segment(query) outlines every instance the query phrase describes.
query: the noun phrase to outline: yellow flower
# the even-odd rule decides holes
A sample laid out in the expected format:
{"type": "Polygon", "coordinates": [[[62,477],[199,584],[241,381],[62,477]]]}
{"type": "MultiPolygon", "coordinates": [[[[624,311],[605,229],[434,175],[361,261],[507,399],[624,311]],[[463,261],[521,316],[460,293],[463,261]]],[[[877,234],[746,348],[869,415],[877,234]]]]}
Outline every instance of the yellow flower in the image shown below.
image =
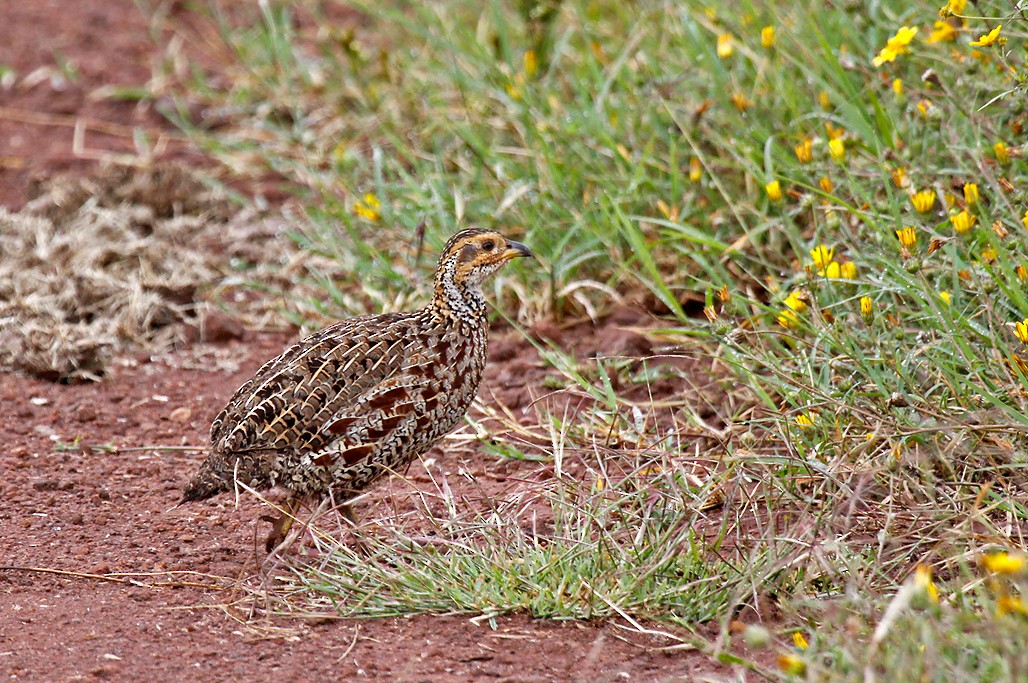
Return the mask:
{"type": "Polygon", "coordinates": [[[995,43],[999,37],[1002,25],[998,25],[987,34],[983,35],[976,41],[972,41],[969,45],[980,47],[989,46],[995,43]]]}
{"type": "Polygon", "coordinates": [[[777,317],[778,324],[784,328],[789,329],[793,329],[797,327],[799,323],[799,316],[794,310],[788,309],[783,309],[777,317]]]}
{"type": "Polygon", "coordinates": [[[951,294],[947,291],[940,291],[939,294],[940,299],[947,305],[951,305],[951,294]]]}
{"type": "Polygon", "coordinates": [[[917,235],[915,227],[906,227],[896,230],[896,235],[902,246],[909,250],[914,249],[917,244],[917,235]]]}
{"type": "Polygon", "coordinates": [[[928,43],[951,42],[956,40],[957,30],[952,24],[947,21],[935,21],[933,25],[933,29],[927,40],[928,43]]]}
{"type": "Polygon", "coordinates": [[[978,203],[980,198],[978,187],[976,183],[965,183],[963,187],[963,192],[966,204],[970,207],[978,203]]]}
{"type": "Polygon", "coordinates": [[[827,110],[831,105],[831,101],[829,93],[826,91],[821,91],[818,96],[818,100],[821,107],[827,110]]]}
{"type": "MultiPolygon", "coordinates": [[[[1023,343],[1028,344],[1028,317],[1023,321],[1015,323],[1015,336],[1023,343]]],[[[992,556],[986,556],[982,561],[984,565],[992,571],[996,571],[987,563],[992,556]]]]}
{"type": "Polygon", "coordinates": [[[948,0],[947,4],[940,9],[940,16],[946,17],[953,15],[962,15],[966,8],[967,0],[948,0]]]}
{"type": "Polygon", "coordinates": [[[823,275],[830,279],[837,279],[841,277],[841,265],[837,262],[832,261],[827,266],[824,270],[823,275]]]}
{"type": "Polygon", "coordinates": [[[934,190],[926,190],[915,193],[911,196],[911,200],[914,207],[918,212],[924,214],[931,211],[936,200],[936,194],[934,190]]]}
{"type": "Polygon", "coordinates": [[[809,416],[805,414],[800,414],[795,419],[796,424],[802,428],[805,428],[813,426],[813,422],[809,416]]]}
{"type": "Polygon", "coordinates": [[[700,161],[697,157],[690,158],[689,169],[689,178],[691,182],[698,183],[702,177],[702,166],[700,161]]]}
{"type": "Polygon", "coordinates": [[[793,149],[798,160],[802,163],[809,163],[812,159],[812,139],[808,137],[793,149]]]}
{"type": "MultiPolygon", "coordinates": [[[[1018,575],[1028,570],[1028,557],[1021,553],[996,552],[985,555],[981,558],[980,563],[987,571],[998,574],[1011,575],[1018,575]]],[[[1018,337],[1023,343],[1028,343],[1028,318],[1022,323],[1017,323],[1018,329],[1018,337]]]]}
{"type": "Polygon", "coordinates": [[[959,234],[963,234],[971,230],[977,219],[977,217],[970,214],[965,210],[951,217],[951,221],[955,230],[959,234]]]}
{"type": "Polygon", "coordinates": [[[718,57],[722,59],[726,59],[732,56],[734,52],[733,38],[731,34],[725,33],[719,35],[717,38],[717,45],[716,49],[718,57]]]}
{"type": "Polygon", "coordinates": [[[803,650],[808,650],[809,644],[801,632],[793,632],[793,640],[794,644],[798,649],[803,650]]]}
{"type": "Polygon", "coordinates": [[[1019,596],[1002,595],[997,601],[997,616],[1003,616],[1007,614],[1018,614],[1028,616],[1028,608],[1019,596]]]}
{"type": "Polygon", "coordinates": [[[990,246],[983,249],[981,253],[981,261],[988,263],[993,263],[996,259],[998,257],[998,253],[996,249],[990,246]]]}
{"type": "Polygon", "coordinates": [[[840,273],[840,278],[852,280],[856,278],[858,273],[855,263],[850,261],[841,264],[840,273]]]}
{"type": "Polygon", "coordinates": [[[910,181],[906,173],[906,169],[903,167],[897,167],[892,170],[891,175],[893,181],[897,188],[903,189],[910,185],[910,181]]]}
{"type": "Polygon", "coordinates": [[[873,316],[874,308],[873,300],[868,296],[862,296],[860,299],[860,307],[861,315],[866,318],[872,316],[873,316]]]}
{"type": "Polygon", "coordinates": [[[523,60],[523,71],[527,76],[531,76],[535,74],[538,68],[538,58],[535,50],[530,49],[525,52],[523,60]]]}
{"type": "Polygon", "coordinates": [[[794,290],[784,301],[785,306],[798,313],[804,312],[808,307],[807,299],[808,295],[804,292],[800,290],[794,290]]]}
{"type": "Polygon", "coordinates": [[[887,62],[892,62],[900,55],[909,52],[909,46],[919,29],[915,27],[902,26],[893,37],[889,38],[886,44],[872,61],[874,66],[878,67],[887,62]]]}
{"type": "Polygon", "coordinates": [[[829,149],[831,157],[837,161],[842,161],[845,156],[845,145],[842,139],[838,138],[834,138],[829,141],[829,149]]]}
{"type": "Polygon", "coordinates": [[[1028,228],[1028,211],[1026,211],[1022,219],[1022,223],[1027,230],[1028,228]]]}
{"type": "Polygon", "coordinates": [[[895,98],[902,98],[904,93],[904,88],[902,79],[897,78],[893,80],[892,87],[895,98]]]}
{"type": "Polygon", "coordinates": [[[834,187],[832,182],[830,178],[826,177],[821,177],[819,180],[819,186],[824,193],[829,194],[833,191],[834,187]]]}
{"type": "Polygon", "coordinates": [[[809,251],[815,267],[819,271],[824,270],[834,259],[834,248],[830,248],[825,245],[820,245],[809,251]]]}
{"type": "Polygon", "coordinates": [[[793,676],[800,676],[804,674],[806,670],[806,665],[802,658],[791,654],[782,655],[777,658],[777,662],[779,669],[788,675],[793,676]]]}
{"type": "Polygon", "coordinates": [[[1015,267],[1015,273],[1019,280],[1023,282],[1028,281],[1028,269],[1023,265],[1019,265],[1015,267]]]}
{"type": "Polygon", "coordinates": [[[776,202],[783,200],[783,195],[779,179],[775,180],[765,185],[765,190],[771,201],[776,202]]]}
{"type": "Polygon", "coordinates": [[[735,107],[741,112],[753,107],[754,103],[743,94],[739,92],[735,92],[730,98],[730,100],[735,107]]]}
{"type": "Polygon", "coordinates": [[[775,46],[776,38],[774,26],[769,25],[764,27],[761,31],[761,45],[766,49],[770,49],[775,46]]]}
{"type": "Polygon", "coordinates": [[[372,193],[368,193],[363,196],[363,199],[356,202],[353,208],[355,214],[371,222],[379,221],[381,215],[379,211],[380,203],[376,196],[372,193]]]}
{"type": "Polygon", "coordinates": [[[999,141],[994,144],[993,149],[998,163],[1003,164],[1007,164],[1010,159],[1009,151],[1006,144],[1001,141],[999,141]]]}
{"type": "Polygon", "coordinates": [[[918,565],[915,572],[914,581],[914,585],[923,590],[931,601],[935,604],[939,602],[938,592],[937,588],[932,580],[932,573],[930,568],[924,565],[918,565]]]}
{"type": "Polygon", "coordinates": [[[936,111],[935,105],[929,99],[922,99],[917,104],[917,108],[923,119],[928,119],[930,115],[936,111]]]}

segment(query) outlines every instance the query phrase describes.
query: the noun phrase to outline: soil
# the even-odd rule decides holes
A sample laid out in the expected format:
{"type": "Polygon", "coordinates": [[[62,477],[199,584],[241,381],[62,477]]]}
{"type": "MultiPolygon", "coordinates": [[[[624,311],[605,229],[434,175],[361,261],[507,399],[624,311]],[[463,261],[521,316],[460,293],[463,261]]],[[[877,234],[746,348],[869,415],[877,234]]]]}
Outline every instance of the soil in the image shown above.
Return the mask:
{"type": "MultiPolygon", "coordinates": [[[[514,615],[497,619],[495,629],[460,616],[352,620],[269,617],[256,623],[224,606],[238,579],[258,572],[265,526],[261,504],[244,496],[238,504],[229,496],[176,508],[183,485],[205,455],[195,450],[156,450],[148,447],[204,445],[211,419],[240,384],[292,339],[287,334],[246,331],[242,340],[188,345],[166,354],[122,359],[101,383],[59,384],[18,374],[0,374],[0,671],[12,680],[307,680],[330,675],[334,680],[503,681],[735,680],[740,673],[693,650],[662,650],[671,642],[608,622],[554,622],[514,615]]],[[[0,94],[0,205],[17,209],[29,198],[33,179],[69,170],[88,174],[99,159],[112,153],[133,153],[133,130],[168,140],[166,153],[205,164],[148,105],[94,97],[104,85],[143,87],[155,55],[146,19],[131,0],[35,0],[6,6],[0,33],[0,64],[14,68],[19,80],[0,94]],[[57,61],[75,64],[74,79],[47,78],[26,85],[23,77],[57,61]],[[74,144],[75,121],[86,121],[85,147],[74,144]]],[[[528,481],[549,475],[546,464],[505,460],[446,442],[412,466],[406,477],[394,477],[375,488],[357,516],[373,516],[376,506],[417,498],[412,493],[442,475],[458,481],[464,471],[478,480],[477,495],[502,496],[528,481]]],[[[496,330],[482,400],[520,407],[542,393],[543,369],[531,347],[513,333],[496,330]]],[[[579,352],[649,353],[649,340],[627,329],[646,321],[629,310],[596,329],[586,323],[573,330],[543,329],[540,336],[572,335],[579,352]]]]}

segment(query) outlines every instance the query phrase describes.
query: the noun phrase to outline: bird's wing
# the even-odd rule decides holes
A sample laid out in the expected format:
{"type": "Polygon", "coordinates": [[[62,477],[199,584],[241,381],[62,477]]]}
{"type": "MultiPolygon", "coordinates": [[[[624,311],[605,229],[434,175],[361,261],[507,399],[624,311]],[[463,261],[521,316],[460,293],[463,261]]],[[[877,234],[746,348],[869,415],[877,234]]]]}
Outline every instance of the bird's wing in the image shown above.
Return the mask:
{"type": "Polygon", "coordinates": [[[336,415],[345,414],[367,394],[400,374],[409,357],[420,349],[411,339],[410,317],[403,313],[349,319],[324,329],[299,342],[265,365],[238,390],[212,424],[211,433],[212,452],[225,453],[282,449],[317,452],[337,436],[328,431],[327,425],[336,415]]]}

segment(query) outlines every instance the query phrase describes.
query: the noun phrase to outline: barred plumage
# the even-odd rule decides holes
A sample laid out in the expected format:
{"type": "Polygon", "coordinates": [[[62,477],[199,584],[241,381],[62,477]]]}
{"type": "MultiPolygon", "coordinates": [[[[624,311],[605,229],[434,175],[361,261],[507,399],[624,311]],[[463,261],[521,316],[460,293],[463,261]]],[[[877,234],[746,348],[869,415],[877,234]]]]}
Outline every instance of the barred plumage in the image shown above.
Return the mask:
{"type": "MultiPolygon", "coordinates": [[[[436,273],[433,299],[415,312],[356,317],[334,324],[300,341],[266,364],[238,390],[211,425],[211,453],[185,489],[183,502],[205,499],[232,488],[235,480],[259,490],[281,485],[292,494],[286,511],[295,512],[300,499],[317,500],[331,494],[338,503],[349,499],[381,475],[402,468],[450,431],[465,414],[477,391],[485,366],[488,328],[481,282],[513,257],[532,256],[530,249],[491,230],[467,229],[453,236],[444,247],[436,273]]],[[[283,515],[268,540],[269,550],[286,532],[292,515],[283,515]]]]}

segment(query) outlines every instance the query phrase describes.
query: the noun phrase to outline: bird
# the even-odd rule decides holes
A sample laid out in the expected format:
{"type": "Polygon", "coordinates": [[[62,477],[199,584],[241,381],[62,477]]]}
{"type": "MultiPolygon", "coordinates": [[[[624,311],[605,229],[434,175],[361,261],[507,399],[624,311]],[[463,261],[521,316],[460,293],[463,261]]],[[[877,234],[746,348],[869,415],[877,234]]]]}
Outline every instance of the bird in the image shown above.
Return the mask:
{"type": "MultiPolygon", "coordinates": [[[[426,305],[414,311],[360,316],[341,320],[302,339],[265,364],[237,390],[211,424],[209,454],[184,489],[180,504],[204,500],[236,488],[236,481],[259,491],[282,487],[288,494],[280,516],[274,519],[264,547],[270,553],[283,542],[301,505],[331,499],[343,505],[385,474],[402,470],[451,431],[464,416],[476,395],[486,364],[488,340],[487,307],[481,283],[512,259],[535,256],[528,247],[491,229],[471,228],[456,233],[444,244],[435,273],[432,297],[426,305]]],[[[348,506],[342,509],[353,520],[348,506]]]]}

